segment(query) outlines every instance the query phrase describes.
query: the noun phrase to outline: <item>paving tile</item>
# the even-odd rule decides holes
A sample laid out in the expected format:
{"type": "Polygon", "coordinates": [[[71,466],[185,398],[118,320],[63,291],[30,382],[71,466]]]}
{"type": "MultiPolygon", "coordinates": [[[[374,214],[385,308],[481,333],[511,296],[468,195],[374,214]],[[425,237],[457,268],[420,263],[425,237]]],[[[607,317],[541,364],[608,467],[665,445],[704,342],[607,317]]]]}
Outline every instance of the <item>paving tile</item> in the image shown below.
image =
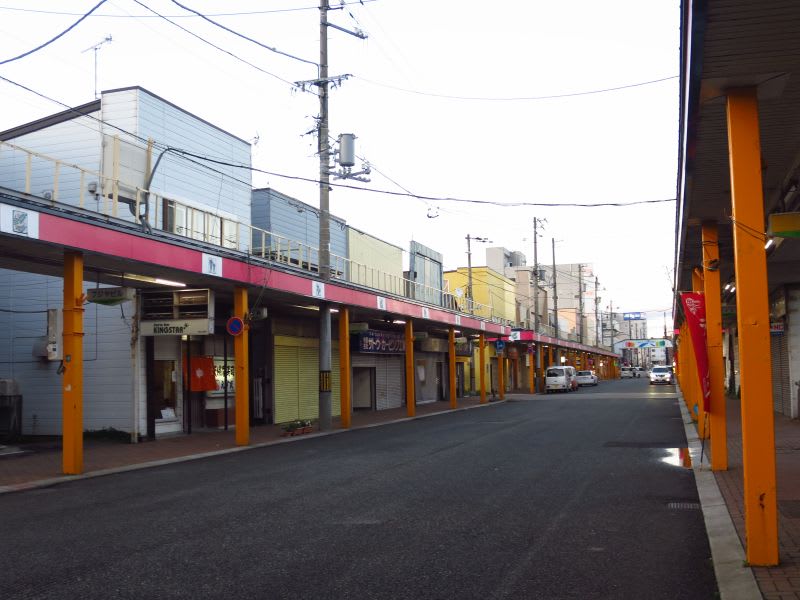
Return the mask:
{"type": "MultiPolygon", "coordinates": [[[[778,495],[778,517],[780,565],[772,568],[759,567],[753,569],[756,580],[765,598],[800,600],[800,476],[800,422],[775,413],[776,472],[778,495]]],[[[744,544],[744,514],[740,403],[738,399],[728,398],[727,406],[729,470],[714,473],[738,535],[744,544]]]]}

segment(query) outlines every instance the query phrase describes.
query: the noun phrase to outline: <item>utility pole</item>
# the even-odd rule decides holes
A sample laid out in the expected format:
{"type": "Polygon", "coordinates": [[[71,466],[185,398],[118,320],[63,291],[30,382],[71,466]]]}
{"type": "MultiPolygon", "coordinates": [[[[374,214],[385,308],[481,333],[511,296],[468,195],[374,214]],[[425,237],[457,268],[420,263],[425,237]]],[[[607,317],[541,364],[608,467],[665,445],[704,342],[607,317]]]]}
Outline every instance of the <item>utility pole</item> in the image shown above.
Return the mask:
{"type": "Polygon", "coordinates": [[[553,299],[555,322],[555,338],[558,339],[560,335],[559,326],[558,300],[557,285],[556,259],[555,258],[555,239],[551,237],[552,241],[552,259],[553,281],[553,299]]]}
{"type": "MultiPolygon", "coordinates": [[[[328,22],[329,0],[320,0],[320,55],[318,78],[313,80],[295,82],[295,85],[305,90],[307,86],[317,86],[320,105],[318,126],[319,182],[320,197],[319,228],[319,273],[322,283],[320,287],[319,380],[319,428],[324,431],[330,429],[332,424],[331,388],[331,305],[325,301],[325,285],[331,278],[330,208],[329,203],[331,165],[330,160],[328,95],[330,82],[340,83],[351,75],[341,75],[330,78],[328,74],[328,44],[327,35],[329,26],[364,40],[367,36],[359,31],[354,32],[328,22]]],[[[344,174],[339,174],[340,178],[354,177],[346,168],[344,174]]]]}
{"type": "MultiPolygon", "coordinates": [[[[318,137],[320,196],[319,268],[322,281],[326,283],[330,280],[330,247],[329,176],[330,164],[328,94],[328,57],[327,40],[328,26],[327,15],[329,8],[329,0],[320,0],[320,61],[318,87],[319,91],[320,113],[318,137]]],[[[330,305],[323,301],[320,306],[319,387],[319,428],[323,431],[328,430],[332,427],[331,376],[331,314],[330,305]]]]}
{"type": "Polygon", "coordinates": [[[583,264],[578,264],[579,272],[578,276],[579,294],[579,301],[578,324],[578,338],[580,343],[583,344],[584,340],[583,331],[584,305],[583,288],[583,264]]]}
{"type": "Polygon", "coordinates": [[[473,295],[472,269],[471,260],[471,237],[468,233],[466,237],[467,243],[468,274],[467,296],[468,308],[470,314],[474,314],[473,295]]]}
{"type": "Polygon", "coordinates": [[[602,325],[599,319],[599,284],[597,276],[595,276],[595,319],[596,323],[595,328],[596,337],[595,341],[598,347],[602,345],[601,337],[602,335],[602,325]]]}
{"type": "Polygon", "coordinates": [[[613,317],[613,300],[610,300],[609,305],[609,322],[608,320],[610,335],[610,340],[609,347],[613,349],[614,341],[613,317]]]}
{"type": "Polygon", "coordinates": [[[534,255],[534,275],[533,279],[534,283],[534,330],[537,334],[539,331],[539,315],[538,311],[539,307],[539,275],[538,252],[538,233],[537,229],[539,218],[534,217],[533,221],[534,233],[533,241],[534,255]]]}
{"type": "Polygon", "coordinates": [[[468,233],[466,237],[467,243],[468,275],[467,295],[469,311],[472,315],[474,311],[473,284],[471,258],[471,240],[484,243],[491,243],[493,242],[486,237],[472,236],[468,233]]]}

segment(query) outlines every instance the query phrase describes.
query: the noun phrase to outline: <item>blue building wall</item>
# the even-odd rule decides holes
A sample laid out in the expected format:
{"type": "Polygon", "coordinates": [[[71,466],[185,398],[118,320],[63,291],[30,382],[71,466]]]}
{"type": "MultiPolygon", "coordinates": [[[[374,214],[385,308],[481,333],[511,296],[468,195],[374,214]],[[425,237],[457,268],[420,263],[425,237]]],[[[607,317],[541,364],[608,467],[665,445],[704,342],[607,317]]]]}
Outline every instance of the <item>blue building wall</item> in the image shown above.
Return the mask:
{"type": "MultiPolygon", "coordinates": [[[[317,248],[319,247],[319,209],[275,190],[270,188],[263,188],[252,191],[252,212],[251,221],[253,226],[292,240],[317,248]]],[[[347,226],[344,220],[331,216],[330,223],[331,253],[340,257],[348,258],[347,226]]]]}

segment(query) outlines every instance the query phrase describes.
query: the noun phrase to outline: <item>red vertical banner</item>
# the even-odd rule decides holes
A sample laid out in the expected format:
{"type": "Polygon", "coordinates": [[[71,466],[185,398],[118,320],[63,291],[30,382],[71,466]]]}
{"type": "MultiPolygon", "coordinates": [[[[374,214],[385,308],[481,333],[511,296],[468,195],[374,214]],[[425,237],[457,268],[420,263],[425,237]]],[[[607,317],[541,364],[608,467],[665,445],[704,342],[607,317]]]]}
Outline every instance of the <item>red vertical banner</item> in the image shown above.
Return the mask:
{"type": "Polygon", "coordinates": [[[709,363],[706,342],[706,324],[704,296],[702,292],[682,292],[680,296],[693,346],[703,398],[703,409],[707,412],[710,408],[710,384],[709,363]]]}

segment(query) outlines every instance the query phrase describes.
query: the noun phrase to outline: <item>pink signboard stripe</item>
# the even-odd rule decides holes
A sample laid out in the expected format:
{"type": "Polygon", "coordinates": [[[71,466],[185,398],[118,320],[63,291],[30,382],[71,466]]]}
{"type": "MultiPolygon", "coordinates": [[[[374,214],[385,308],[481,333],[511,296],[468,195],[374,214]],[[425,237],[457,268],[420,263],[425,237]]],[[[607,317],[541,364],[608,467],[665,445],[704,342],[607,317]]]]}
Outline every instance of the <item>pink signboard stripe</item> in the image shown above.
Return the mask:
{"type": "MultiPolygon", "coordinates": [[[[202,252],[147,238],[43,213],[40,214],[39,233],[40,240],[73,248],[181,270],[198,274],[202,274],[202,252]]],[[[228,258],[223,258],[223,269],[224,279],[259,286],[265,285],[270,288],[312,298],[312,279],[228,258]]],[[[326,283],[326,300],[336,303],[377,309],[377,294],[326,283]]],[[[422,318],[422,306],[387,297],[386,302],[387,312],[409,317],[422,318]]],[[[433,322],[456,325],[456,314],[429,307],[429,319],[433,322]]],[[[461,316],[461,326],[478,330],[482,321],[461,316]]],[[[486,333],[505,334],[505,327],[492,323],[486,323],[485,328],[486,333]]]]}

